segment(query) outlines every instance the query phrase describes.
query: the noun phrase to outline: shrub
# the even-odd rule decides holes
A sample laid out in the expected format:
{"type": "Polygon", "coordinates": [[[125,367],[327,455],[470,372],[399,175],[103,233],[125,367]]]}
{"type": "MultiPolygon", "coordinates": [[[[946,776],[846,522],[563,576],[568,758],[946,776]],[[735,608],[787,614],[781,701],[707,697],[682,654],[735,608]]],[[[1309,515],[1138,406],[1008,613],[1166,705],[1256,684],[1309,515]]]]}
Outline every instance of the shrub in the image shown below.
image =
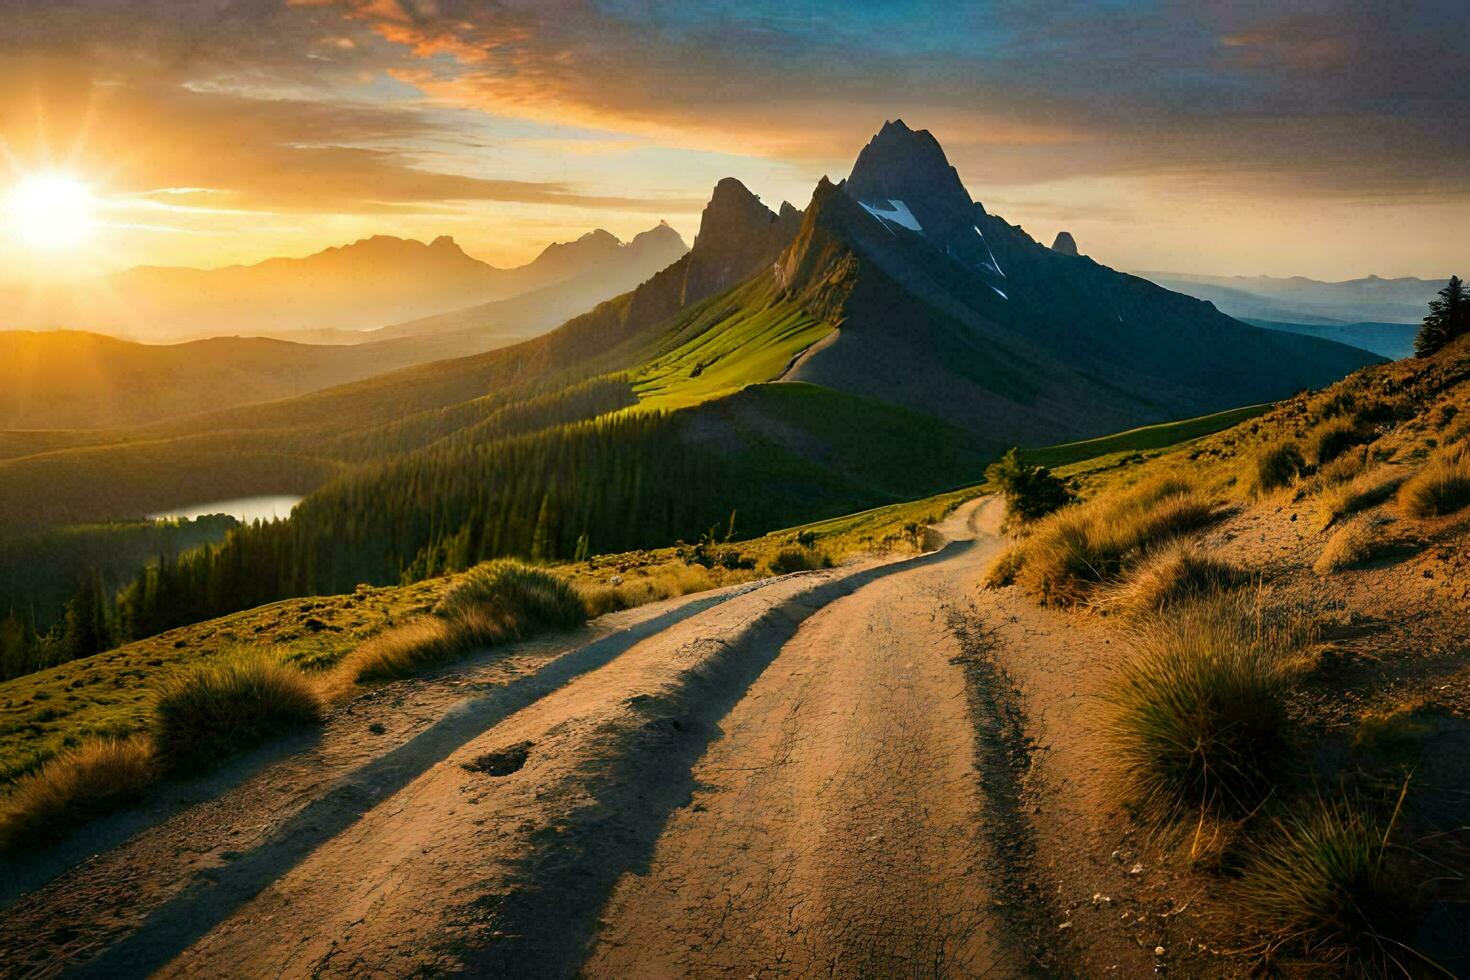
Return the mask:
{"type": "Polygon", "coordinates": [[[1191,811],[1228,816],[1248,813],[1264,799],[1271,786],[1266,767],[1278,764],[1287,724],[1282,698],[1288,683],[1288,662],[1307,642],[1300,624],[1273,622],[1241,596],[1219,596],[1173,609],[1167,617],[1155,617],[1134,628],[1135,656],[1121,668],[1105,696],[1110,714],[1106,735],[1132,800],[1141,814],[1165,821],[1176,819],[1191,811]]]}
{"type": "Polygon", "coordinates": [[[563,629],[575,627],[586,620],[586,610],[575,588],[562,577],[512,559],[500,559],[476,566],[447,591],[433,610],[435,616],[451,621],[464,618],[471,613],[489,613],[492,619],[503,620],[503,627],[513,636],[527,635],[540,629],[563,629]]]}
{"type": "Polygon", "coordinates": [[[1247,577],[1238,567],[1204,550],[1194,542],[1180,539],[1161,546],[1129,572],[1123,580],[1103,594],[1099,605],[1118,609],[1134,615],[1161,611],[1182,601],[1195,599],[1244,584],[1247,577]]]}
{"type": "Polygon", "coordinates": [[[1345,801],[1317,800],[1276,821],[1273,832],[1259,837],[1233,895],[1252,930],[1265,937],[1264,948],[1269,954],[1292,953],[1335,966],[1338,972],[1377,976],[1410,975],[1418,955],[1402,942],[1409,935],[1416,895],[1391,840],[1397,809],[1385,825],[1363,808],[1345,801]]]}
{"type": "Polygon", "coordinates": [[[1380,543],[1372,525],[1368,520],[1360,518],[1349,522],[1335,532],[1329,539],[1313,567],[1314,572],[1320,576],[1326,576],[1370,558],[1380,543]]]}
{"type": "Polygon", "coordinates": [[[137,736],[122,740],[92,739],[49,760],[37,771],[18,780],[0,811],[0,851],[46,843],[58,838],[70,827],[138,800],[158,778],[158,766],[149,740],[137,736]]]}
{"type": "Polygon", "coordinates": [[[1417,473],[1406,481],[1399,489],[1397,501],[1401,509],[1410,516],[1425,518],[1447,515],[1470,505],[1470,451],[1462,445],[1433,458],[1417,473]]]}
{"type": "Polygon", "coordinates": [[[1132,489],[1117,496],[1098,498],[1078,506],[1067,507],[1043,520],[1023,546],[1016,581],[1044,603],[1069,604],[1082,600],[1093,586],[1118,577],[1126,562],[1142,558],[1147,551],[1208,524],[1218,514],[1214,503],[1178,479],[1162,479],[1132,489]]]}
{"type": "Polygon", "coordinates": [[[222,658],[167,680],[158,691],[152,724],[158,754],[168,768],[175,771],[198,771],[208,768],[224,757],[321,718],[323,705],[309,681],[300,672],[257,654],[241,653],[222,658]]]}
{"type": "Polygon", "coordinates": [[[1247,475],[1247,484],[1252,494],[1259,496],[1288,485],[1305,469],[1305,462],[1299,449],[1293,442],[1282,442],[1260,448],[1251,461],[1247,475]]]}
{"type": "Polygon", "coordinates": [[[1363,441],[1363,435],[1351,419],[1335,418],[1317,425],[1306,437],[1308,453],[1313,463],[1319,467],[1336,459],[1349,449],[1363,441]]]}
{"type": "Polygon", "coordinates": [[[1064,481],[1054,475],[1044,466],[1026,464],[1020,460],[1018,448],[1012,448],[997,462],[988,467],[985,474],[988,481],[997,485],[1007,504],[1007,519],[1020,522],[1033,521],[1054,512],[1072,501],[1073,495],[1064,481]]]}
{"type": "Polygon", "coordinates": [[[775,575],[787,574],[792,572],[832,567],[832,562],[829,556],[812,548],[799,545],[791,545],[779,549],[776,554],[767,560],[767,568],[770,574],[775,575]]]}

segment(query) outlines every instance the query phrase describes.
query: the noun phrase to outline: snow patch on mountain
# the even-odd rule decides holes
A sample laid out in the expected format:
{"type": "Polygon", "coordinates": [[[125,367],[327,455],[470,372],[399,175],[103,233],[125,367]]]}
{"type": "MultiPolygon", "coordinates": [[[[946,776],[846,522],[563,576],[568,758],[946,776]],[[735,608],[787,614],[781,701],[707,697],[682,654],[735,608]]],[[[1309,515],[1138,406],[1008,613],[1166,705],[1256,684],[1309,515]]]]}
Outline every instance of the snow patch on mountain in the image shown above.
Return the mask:
{"type": "Polygon", "coordinates": [[[890,199],[888,203],[891,209],[884,209],[865,203],[859,202],[863,208],[880,221],[888,221],[914,232],[923,233],[923,228],[903,201],[890,199]]]}

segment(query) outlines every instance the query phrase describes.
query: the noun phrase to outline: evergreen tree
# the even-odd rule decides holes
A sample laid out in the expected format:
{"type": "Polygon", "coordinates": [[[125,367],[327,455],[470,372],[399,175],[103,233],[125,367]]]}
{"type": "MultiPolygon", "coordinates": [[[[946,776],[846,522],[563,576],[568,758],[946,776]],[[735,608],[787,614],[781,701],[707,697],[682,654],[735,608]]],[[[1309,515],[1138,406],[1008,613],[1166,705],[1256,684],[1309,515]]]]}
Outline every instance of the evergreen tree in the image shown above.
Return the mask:
{"type": "Polygon", "coordinates": [[[1437,292],[1437,298],[1429,302],[1429,312],[1425,317],[1415,341],[1415,351],[1417,358],[1430,356],[1458,337],[1470,331],[1470,296],[1466,292],[1462,280],[1457,276],[1452,276],[1446,286],[1437,292]]]}
{"type": "Polygon", "coordinates": [[[111,647],[111,637],[106,596],[98,576],[94,574],[83,577],[79,588],[67,608],[63,636],[63,649],[67,660],[90,656],[111,647]]]}

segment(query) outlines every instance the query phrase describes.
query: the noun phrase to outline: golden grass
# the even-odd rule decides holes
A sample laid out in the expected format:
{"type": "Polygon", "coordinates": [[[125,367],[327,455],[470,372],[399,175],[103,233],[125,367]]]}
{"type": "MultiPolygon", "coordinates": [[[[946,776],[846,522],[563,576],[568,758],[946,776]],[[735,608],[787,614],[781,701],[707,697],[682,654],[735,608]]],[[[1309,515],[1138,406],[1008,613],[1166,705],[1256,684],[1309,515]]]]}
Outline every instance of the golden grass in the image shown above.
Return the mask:
{"type": "Polygon", "coordinates": [[[1290,485],[1305,468],[1305,460],[1295,442],[1285,441],[1259,447],[1246,462],[1245,485],[1252,496],[1261,496],[1290,485]]]}
{"type": "Polygon", "coordinates": [[[1319,495],[1316,506],[1319,525],[1324,529],[1344,518],[1386,502],[1400,487],[1402,478],[1385,466],[1373,470],[1360,473],[1343,482],[1325,486],[1319,495]]]}
{"type": "Polygon", "coordinates": [[[765,569],[772,575],[782,575],[794,572],[833,567],[832,559],[824,553],[810,546],[792,544],[780,549],[765,562],[765,569]]]}
{"type": "Polygon", "coordinates": [[[626,577],[618,576],[616,581],[586,583],[578,587],[589,617],[594,617],[639,606],[647,603],[709,590],[725,584],[733,584],[754,579],[757,574],[752,570],[723,570],[718,583],[710,570],[698,565],[682,565],[661,569],[651,574],[633,574],[626,577]]]}
{"type": "Polygon", "coordinates": [[[1345,524],[1330,537],[1313,566],[1313,571],[1320,576],[1328,576],[1370,558],[1382,543],[1374,524],[1365,518],[1360,517],[1345,524]]]}
{"type": "Polygon", "coordinates": [[[1447,515],[1458,511],[1470,505],[1470,447],[1459,445],[1434,457],[1400,487],[1397,497],[1397,504],[1409,517],[1428,518],[1447,515]]]}
{"type": "Polygon", "coordinates": [[[1014,580],[1044,604],[1069,605],[1084,600],[1096,585],[1117,579],[1129,562],[1141,560],[1149,551],[1210,523],[1219,515],[1216,503],[1182,480],[1167,477],[1134,487],[1126,492],[1062,509],[1037,524],[1035,532],[1020,546],[1019,565],[1014,580]]]}
{"type": "Polygon", "coordinates": [[[283,665],[265,653],[241,650],[170,678],[160,687],[154,709],[152,729],[154,744],[161,760],[170,770],[185,772],[205,770],[228,756],[298,727],[320,721],[324,707],[313,685],[299,670],[283,665]]]}
{"type": "Polygon", "coordinates": [[[1189,601],[1245,584],[1248,577],[1239,567],[1204,549],[1195,542],[1184,539],[1176,539],[1157,548],[1128,572],[1120,582],[1101,590],[1096,603],[1102,608],[1137,615],[1160,612],[1183,601],[1189,601]]]}
{"type": "Polygon", "coordinates": [[[985,588],[990,589],[1003,588],[1014,584],[1023,562],[1023,552],[1020,545],[1009,549],[999,555],[989,566],[982,580],[985,588]]]}
{"type": "Polygon", "coordinates": [[[1212,597],[1176,607],[1165,616],[1151,617],[1133,629],[1134,657],[1121,667],[1104,697],[1109,710],[1106,737],[1131,803],[1143,817],[1166,823],[1193,814],[1235,817],[1250,812],[1271,792],[1271,768],[1279,759],[1288,724],[1282,699],[1294,674],[1292,664],[1313,640],[1310,628],[1300,620],[1272,617],[1262,607],[1258,596],[1237,594],[1212,597]]]}
{"type": "Polygon", "coordinates": [[[543,630],[568,629],[585,622],[589,610],[582,593],[558,574],[508,558],[479,564],[445,592],[430,616],[416,618],[363,644],[343,660],[343,672],[357,684],[403,677],[474,650],[512,641],[543,630]]]}
{"type": "Polygon", "coordinates": [[[1321,423],[1312,429],[1305,437],[1306,456],[1314,465],[1319,467],[1333,462],[1349,449],[1363,441],[1363,435],[1358,426],[1350,419],[1342,417],[1335,417],[1321,423]]]}
{"type": "Polygon", "coordinates": [[[92,739],[49,760],[41,769],[18,780],[0,808],[0,851],[46,843],[63,835],[68,829],[88,819],[138,800],[158,778],[159,768],[150,740],[136,736],[125,739],[92,739]]]}

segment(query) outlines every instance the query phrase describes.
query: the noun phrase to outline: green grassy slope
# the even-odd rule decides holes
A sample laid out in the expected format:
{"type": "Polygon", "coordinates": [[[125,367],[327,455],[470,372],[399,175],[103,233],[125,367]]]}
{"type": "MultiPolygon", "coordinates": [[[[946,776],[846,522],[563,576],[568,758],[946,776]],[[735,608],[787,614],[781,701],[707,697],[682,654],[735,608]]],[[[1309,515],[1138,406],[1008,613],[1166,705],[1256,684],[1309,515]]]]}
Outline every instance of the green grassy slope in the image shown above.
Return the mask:
{"type": "Polygon", "coordinates": [[[771,381],[779,377],[791,360],[833,329],[791,303],[780,303],[761,309],[738,308],[717,325],[685,341],[676,348],[643,366],[633,376],[633,385],[639,399],[639,410],[676,410],[726,395],[753,383],[771,381]]]}
{"type": "Polygon", "coordinates": [[[1026,462],[1057,468],[1070,464],[1116,453],[1149,451],[1173,446],[1223,430],[1266,413],[1272,407],[1269,403],[1232,409],[1204,416],[1136,428],[1093,439],[1034,449],[1023,449],[1021,455],[1026,462]]]}
{"type": "MultiPolygon", "coordinates": [[[[429,609],[452,578],[442,577],[411,585],[361,589],[345,595],[288,599],[184,627],[101,654],[0,684],[0,784],[89,735],[124,735],[140,729],[146,719],[152,691],[168,674],[243,643],[269,646],[290,662],[312,669],[332,664],[358,643],[409,615],[429,609]]],[[[963,438],[918,415],[890,413],[889,407],[803,384],[757,384],[696,411],[732,412],[744,420],[745,432],[770,431],[777,418],[798,419],[779,435],[779,446],[748,444],[764,461],[762,470],[748,475],[777,494],[797,497],[813,489],[812,479],[838,495],[897,494],[907,485],[962,484],[964,471],[979,476],[980,467],[958,472],[965,448],[945,456],[939,443],[963,438]],[[879,429],[891,460],[850,459],[848,471],[837,475],[792,454],[806,439],[829,440],[830,451],[843,453],[842,439],[856,439],[862,429],[879,429]]],[[[915,547],[915,527],[936,520],[956,505],[986,490],[978,483],[935,495],[916,489],[909,498],[845,512],[777,530],[739,545],[741,551],[760,555],[805,531],[820,549],[836,557],[856,552],[915,547]]],[[[1178,447],[1220,427],[1220,415],[1147,428],[1150,448],[1165,452],[1178,447]]],[[[1115,451],[1126,435],[1129,445],[1138,445],[1135,433],[1031,451],[1037,457],[1087,466],[1083,453],[1115,451]]],[[[680,564],[673,548],[666,548],[587,563],[586,569],[680,564]]],[[[583,564],[559,566],[574,577],[583,574],[583,564]]],[[[1246,419],[1260,413],[1255,408],[1239,410],[1246,419]]]]}

